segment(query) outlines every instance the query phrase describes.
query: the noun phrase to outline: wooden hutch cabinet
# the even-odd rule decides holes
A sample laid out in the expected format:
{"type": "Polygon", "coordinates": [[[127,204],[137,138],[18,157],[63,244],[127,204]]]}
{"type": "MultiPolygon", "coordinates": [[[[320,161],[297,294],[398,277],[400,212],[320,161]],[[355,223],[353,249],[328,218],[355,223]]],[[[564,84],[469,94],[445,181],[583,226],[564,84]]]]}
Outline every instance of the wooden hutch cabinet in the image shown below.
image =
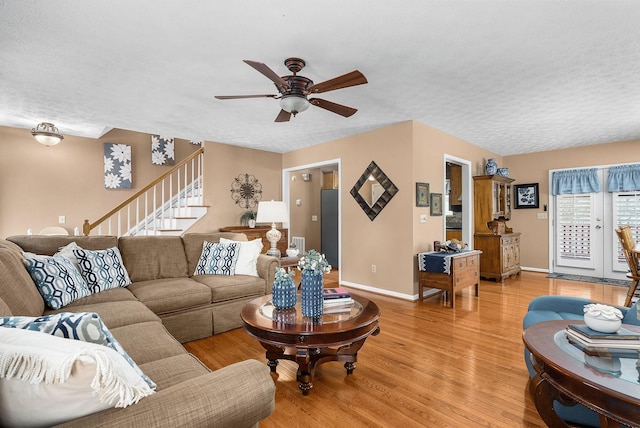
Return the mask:
{"type": "Polygon", "coordinates": [[[514,233],[511,228],[506,226],[506,221],[510,219],[511,213],[511,183],[515,180],[510,178],[496,175],[473,176],[474,182],[474,248],[482,251],[480,262],[480,277],[491,279],[501,282],[508,276],[520,274],[520,233],[514,233]]]}

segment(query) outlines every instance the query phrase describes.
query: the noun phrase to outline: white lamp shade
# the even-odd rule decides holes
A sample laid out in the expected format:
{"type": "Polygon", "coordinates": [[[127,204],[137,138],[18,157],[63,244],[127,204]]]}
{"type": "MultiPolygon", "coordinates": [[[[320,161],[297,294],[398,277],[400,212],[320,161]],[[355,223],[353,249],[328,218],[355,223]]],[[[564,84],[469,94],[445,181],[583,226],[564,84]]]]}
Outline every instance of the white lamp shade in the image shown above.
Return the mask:
{"type": "Polygon", "coordinates": [[[266,223],[289,222],[289,215],[287,205],[282,201],[275,201],[265,201],[259,202],[257,214],[256,222],[261,223],[266,223]]]}

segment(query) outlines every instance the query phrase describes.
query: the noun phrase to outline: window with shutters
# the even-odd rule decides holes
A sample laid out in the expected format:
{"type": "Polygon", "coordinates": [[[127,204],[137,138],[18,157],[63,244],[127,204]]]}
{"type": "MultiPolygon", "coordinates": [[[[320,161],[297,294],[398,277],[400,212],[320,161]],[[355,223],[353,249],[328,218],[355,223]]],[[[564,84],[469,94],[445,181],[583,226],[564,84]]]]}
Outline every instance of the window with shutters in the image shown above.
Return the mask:
{"type": "MultiPolygon", "coordinates": [[[[640,191],[634,192],[619,192],[613,193],[614,209],[614,224],[618,227],[624,225],[629,225],[631,226],[636,244],[640,243],[640,191]]],[[[618,262],[626,266],[626,263],[619,240],[617,243],[618,262]]]]}
{"type": "Polygon", "coordinates": [[[561,265],[573,266],[578,265],[584,266],[592,263],[592,225],[593,193],[582,194],[556,195],[557,209],[557,229],[556,245],[557,253],[557,263],[561,265]]]}

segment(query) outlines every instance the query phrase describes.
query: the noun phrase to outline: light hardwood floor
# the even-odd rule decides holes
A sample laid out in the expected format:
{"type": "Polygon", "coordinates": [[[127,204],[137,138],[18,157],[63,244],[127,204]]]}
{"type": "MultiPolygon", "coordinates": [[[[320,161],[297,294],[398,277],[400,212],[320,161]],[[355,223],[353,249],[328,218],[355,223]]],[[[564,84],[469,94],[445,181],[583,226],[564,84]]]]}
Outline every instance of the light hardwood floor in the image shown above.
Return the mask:
{"type": "MultiPolygon", "coordinates": [[[[547,278],[545,274],[524,272],[519,276],[500,283],[481,281],[480,298],[473,296],[472,287],[457,293],[455,310],[445,306],[442,293],[427,299],[422,303],[405,301],[376,294],[350,290],[376,302],[381,309],[380,334],[368,338],[358,355],[357,367],[352,375],[347,375],[341,362],[327,362],[317,369],[313,388],[307,397],[300,393],[296,379],[296,364],[290,361],[281,361],[273,378],[276,384],[276,408],[272,415],[261,423],[262,428],[287,426],[326,427],[545,427],[528,393],[527,385],[528,377],[523,358],[522,319],[532,298],[547,294],[578,296],[609,304],[622,305],[627,288],[547,278]]],[[[238,361],[251,358],[266,362],[263,348],[240,328],[229,332],[186,344],[186,348],[213,370],[238,361]]],[[[337,276],[335,271],[325,279],[325,286],[336,285],[337,276]]]]}

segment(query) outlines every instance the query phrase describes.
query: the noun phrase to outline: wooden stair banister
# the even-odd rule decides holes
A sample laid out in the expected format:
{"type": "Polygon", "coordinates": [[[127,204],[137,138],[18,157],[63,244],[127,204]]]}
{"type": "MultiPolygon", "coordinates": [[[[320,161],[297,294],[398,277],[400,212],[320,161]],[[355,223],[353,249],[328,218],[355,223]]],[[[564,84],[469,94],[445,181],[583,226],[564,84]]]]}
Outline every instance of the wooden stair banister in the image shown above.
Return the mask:
{"type": "Polygon", "coordinates": [[[148,191],[184,166],[189,162],[204,153],[204,148],[202,147],[177,164],[160,176],[141,189],[110,211],[91,224],[88,219],[84,219],[83,230],[83,235],[87,236],[95,228],[116,214],[121,210],[142,196],[148,191]]]}

